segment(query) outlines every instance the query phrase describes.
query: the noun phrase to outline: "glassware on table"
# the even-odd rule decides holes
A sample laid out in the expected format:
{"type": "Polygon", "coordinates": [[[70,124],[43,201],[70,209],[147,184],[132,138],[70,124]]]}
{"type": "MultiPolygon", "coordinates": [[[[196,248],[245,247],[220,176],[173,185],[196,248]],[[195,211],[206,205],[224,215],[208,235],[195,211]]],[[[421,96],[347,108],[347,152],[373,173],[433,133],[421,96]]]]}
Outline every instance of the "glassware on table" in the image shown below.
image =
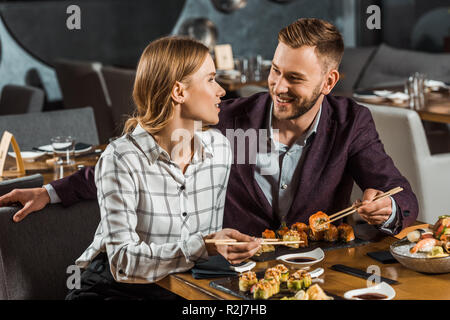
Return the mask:
{"type": "Polygon", "coordinates": [[[235,70],[239,71],[238,81],[242,83],[245,83],[249,81],[249,62],[248,58],[244,58],[246,57],[242,58],[237,58],[233,61],[235,61],[235,70]]]}
{"type": "Polygon", "coordinates": [[[405,88],[406,93],[409,95],[409,108],[416,110],[422,110],[425,106],[426,102],[425,95],[425,85],[426,75],[416,72],[408,78],[405,88]]]}
{"type": "Polygon", "coordinates": [[[250,80],[259,81],[262,79],[262,57],[261,55],[257,55],[252,57],[249,59],[249,68],[250,80]]]}
{"type": "Polygon", "coordinates": [[[70,136],[59,136],[51,138],[51,143],[53,150],[53,156],[57,159],[56,164],[59,165],[75,165],[75,139],[70,136]]]}

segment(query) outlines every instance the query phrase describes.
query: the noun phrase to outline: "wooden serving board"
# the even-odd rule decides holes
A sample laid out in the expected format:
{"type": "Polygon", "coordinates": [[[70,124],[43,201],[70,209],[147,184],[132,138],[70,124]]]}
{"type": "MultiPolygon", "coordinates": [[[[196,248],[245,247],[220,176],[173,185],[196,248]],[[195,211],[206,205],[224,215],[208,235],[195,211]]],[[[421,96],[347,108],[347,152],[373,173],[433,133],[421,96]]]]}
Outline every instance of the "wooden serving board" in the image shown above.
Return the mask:
{"type": "MultiPolygon", "coordinates": [[[[249,292],[244,292],[239,290],[239,276],[230,276],[230,277],[218,279],[210,282],[210,287],[214,288],[237,297],[247,300],[254,300],[253,295],[249,292]]],[[[282,283],[280,287],[280,292],[277,294],[269,298],[269,300],[279,300],[285,296],[289,297],[294,296],[294,293],[289,291],[286,286],[286,283],[282,283]]],[[[344,300],[341,297],[325,292],[327,295],[332,297],[336,300],[344,300]]],[[[264,278],[264,271],[256,272],[256,274],[258,279],[264,278]]]]}

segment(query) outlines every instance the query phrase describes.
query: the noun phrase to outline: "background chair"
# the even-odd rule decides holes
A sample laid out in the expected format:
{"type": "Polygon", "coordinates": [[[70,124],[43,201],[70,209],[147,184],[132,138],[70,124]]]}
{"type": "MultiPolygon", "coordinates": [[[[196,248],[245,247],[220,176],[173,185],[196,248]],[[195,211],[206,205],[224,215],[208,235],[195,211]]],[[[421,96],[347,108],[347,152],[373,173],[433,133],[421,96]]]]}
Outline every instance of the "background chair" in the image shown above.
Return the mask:
{"type": "Polygon", "coordinates": [[[63,95],[64,107],[69,109],[90,106],[94,109],[95,119],[98,131],[99,138],[101,143],[107,143],[110,137],[114,136],[114,124],[112,116],[111,103],[106,85],[101,72],[102,63],[94,62],[84,62],[64,60],[57,60],[54,65],[60,87],[63,95]]]}
{"type": "Polygon", "coordinates": [[[110,67],[103,67],[101,71],[106,84],[111,103],[112,116],[114,123],[114,134],[117,136],[121,135],[124,122],[127,116],[132,114],[134,112],[135,106],[132,99],[132,93],[136,74],[135,70],[110,67]]]}
{"type": "Polygon", "coordinates": [[[8,180],[2,181],[0,181],[0,196],[1,196],[17,188],[34,188],[41,187],[43,184],[43,176],[40,174],[35,174],[33,175],[27,176],[8,180]]]}
{"type": "Polygon", "coordinates": [[[16,114],[20,114],[34,112],[41,112],[43,108],[44,102],[44,93],[41,89],[34,87],[29,86],[9,85],[5,85],[2,90],[0,101],[0,115],[16,114]]]}
{"type": "Polygon", "coordinates": [[[85,108],[34,113],[15,115],[0,116],[0,123],[1,135],[5,129],[12,133],[15,137],[22,151],[30,151],[33,147],[37,147],[51,143],[50,139],[55,136],[65,135],[69,135],[75,138],[76,142],[82,142],[95,145],[99,145],[99,140],[93,110],[90,106],[85,108]]]}
{"type": "MultiPolygon", "coordinates": [[[[414,192],[418,198],[419,206],[419,215],[417,220],[427,223],[434,224],[440,215],[447,214],[450,207],[450,199],[449,195],[450,185],[450,153],[437,154],[433,155],[430,152],[422,123],[417,113],[412,110],[392,107],[378,106],[363,104],[369,108],[372,114],[380,139],[383,143],[387,154],[391,156],[396,166],[404,176],[408,179],[414,192]]],[[[351,201],[361,197],[362,192],[355,184],[353,190],[351,201]]]]}
{"type": "Polygon", "coordinates": [[[19,299],[64,299],[68,291],[67,278],[75,273],[67,273],[68,266],[73,265],[76,259],[80,256],[93,240],[94,234],[100,220],[99,206],[96,200],[80,202],[68,208],[63,208],[60,204],[49,205],[42,210],[31,214],[25,219],[19,223],[12,222],[12,217],[20,209],[16,207],[0,207],[0,299],[14,300],[19,299]]]}

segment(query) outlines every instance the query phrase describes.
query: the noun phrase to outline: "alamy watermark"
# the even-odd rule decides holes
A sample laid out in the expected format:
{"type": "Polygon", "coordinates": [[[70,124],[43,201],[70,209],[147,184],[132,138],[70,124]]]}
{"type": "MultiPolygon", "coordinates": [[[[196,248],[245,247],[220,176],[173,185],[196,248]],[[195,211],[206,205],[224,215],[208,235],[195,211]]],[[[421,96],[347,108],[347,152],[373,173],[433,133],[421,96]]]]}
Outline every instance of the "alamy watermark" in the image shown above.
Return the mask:
{"type": "Polygon", "coordinates": [[[70,30],[80,30],[81,28],[81,10],[79,6],[77,5],[71,5],[67,7],[66,12],[69,15],[66,20],[66,27],[70,30]]]}
{"type": "Polygon", "coordinates": [[[366,13],[371,15],[366,19],[366,24],[367,28],[371,30],[376,29],[378,30],[381,29],[381,10],[379,6],[377,5],[371,5],[367,7],[366,13]]]}

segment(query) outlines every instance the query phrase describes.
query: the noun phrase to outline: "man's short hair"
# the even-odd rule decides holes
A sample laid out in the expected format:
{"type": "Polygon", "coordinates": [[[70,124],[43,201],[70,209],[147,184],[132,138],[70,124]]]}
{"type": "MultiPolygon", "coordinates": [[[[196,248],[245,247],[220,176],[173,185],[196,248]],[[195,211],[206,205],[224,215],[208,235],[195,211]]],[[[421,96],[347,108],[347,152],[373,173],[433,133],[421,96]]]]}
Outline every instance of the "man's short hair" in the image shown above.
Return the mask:
{"type": "Polygon", "coordinates": [[[310,46],[315,47],[316,56],[323,61],[325,67],[323,70],[324,72],[328,71],[330,67],[337,69],[341,61],[344,50],[344,45],[342,36],[334,25],[324,20],[313,18],[301,18],[281,30],[278,34],[278,40],[288,46],[294,49],[304,46],[310,46]]]}

